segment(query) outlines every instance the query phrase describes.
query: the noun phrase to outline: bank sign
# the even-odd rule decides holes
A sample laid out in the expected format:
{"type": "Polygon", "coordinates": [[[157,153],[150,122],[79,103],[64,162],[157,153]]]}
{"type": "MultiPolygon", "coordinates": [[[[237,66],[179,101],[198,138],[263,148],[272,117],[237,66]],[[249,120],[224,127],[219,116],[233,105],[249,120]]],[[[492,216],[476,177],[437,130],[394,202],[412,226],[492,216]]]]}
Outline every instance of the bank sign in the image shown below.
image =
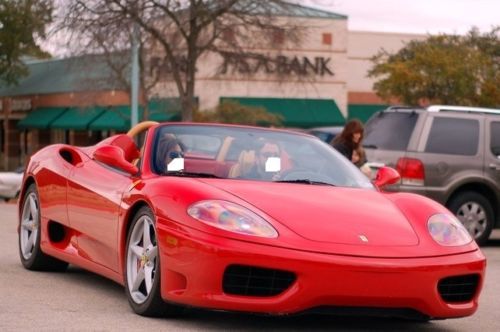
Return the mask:
{"type": "Polygon", "coordinates": [[[226,54],[222,54],[223,58],[223,62],[218,73],[222,75],[229,74],[241,74],[252,75],[260,73],[270,75],[274,74],[281,75],[314,76],[334,76],[334,72],[331,70],[330,65],[331,58],[327,57],[314,57],[314,58],[303,56],[286,56],[282,55],[272,56],[267,56],[259,54],[250,55],[226,54]]]}

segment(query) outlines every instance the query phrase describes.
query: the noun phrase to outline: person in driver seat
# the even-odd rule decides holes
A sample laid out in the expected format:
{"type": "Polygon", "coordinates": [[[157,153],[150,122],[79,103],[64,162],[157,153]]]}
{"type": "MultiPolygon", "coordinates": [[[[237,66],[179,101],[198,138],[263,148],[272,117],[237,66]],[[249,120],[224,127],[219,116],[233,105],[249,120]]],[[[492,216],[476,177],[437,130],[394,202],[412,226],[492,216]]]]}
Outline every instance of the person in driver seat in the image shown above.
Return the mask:
{"type": "Polygon", "coordinates": [[[184,154],[184,150],[183,145],[173,134],[167,134],[160,139],[156,156],[156,166],[157,170],[163,174],[167,173],[170,162],[176,158],[183,158],[184,154]]]}

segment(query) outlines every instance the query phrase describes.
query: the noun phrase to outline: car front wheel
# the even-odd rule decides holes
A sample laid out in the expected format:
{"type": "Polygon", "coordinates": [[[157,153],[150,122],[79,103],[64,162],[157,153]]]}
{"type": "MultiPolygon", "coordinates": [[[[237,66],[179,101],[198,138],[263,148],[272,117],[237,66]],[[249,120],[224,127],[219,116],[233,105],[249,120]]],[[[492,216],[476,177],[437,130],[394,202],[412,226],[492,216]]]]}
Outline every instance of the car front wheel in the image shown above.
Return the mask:
{"type": "Polygon", "coordinates": [[[161,282],[159,250],[155,226],[155,216],[149,207],[142,207],[136,214],[133,220],[127,237],[125,273],[125,285],[127,297],[132,308],[137,314],[145,316],[156,316],[171,315],[178,312],[178,308],[174,305],[166,304],[161,297],[161,282]]]}

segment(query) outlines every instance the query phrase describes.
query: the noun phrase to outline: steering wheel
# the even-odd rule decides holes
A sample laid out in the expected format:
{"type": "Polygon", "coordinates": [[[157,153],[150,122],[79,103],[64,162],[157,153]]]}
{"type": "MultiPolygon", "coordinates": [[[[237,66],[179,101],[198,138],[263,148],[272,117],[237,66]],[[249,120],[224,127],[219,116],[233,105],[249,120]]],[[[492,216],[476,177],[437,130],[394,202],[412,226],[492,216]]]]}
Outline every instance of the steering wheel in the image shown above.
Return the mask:
{"type": "Polygon", "coordinates": [[[144,121],[137,124],[133,127],[127,132],[127,136],[134,138],[141,133],[145,131],[151,127],[158,124],[158,122],[154,121],[144,121]]]}

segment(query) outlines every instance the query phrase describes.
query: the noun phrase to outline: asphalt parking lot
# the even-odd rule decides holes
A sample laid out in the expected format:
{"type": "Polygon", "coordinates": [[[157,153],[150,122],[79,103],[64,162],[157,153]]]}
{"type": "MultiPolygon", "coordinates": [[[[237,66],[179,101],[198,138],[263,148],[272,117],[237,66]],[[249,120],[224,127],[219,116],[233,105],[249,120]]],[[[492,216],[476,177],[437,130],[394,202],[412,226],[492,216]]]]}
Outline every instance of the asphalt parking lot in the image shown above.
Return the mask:
{"type": "Polygon", "coordinates": [[[49,273],[31,272],[23,269],[18,256],[16,227],[17,217],[15,204],[0,203],[0,331],[124,331],[139,330],[182,331],[205,331],[209,330],[226,331],[333,331],[384,331],[393,330],[416,331],[500,331],[500,322],[498,318],[498,298],[500,291],[500,230],[495,231],[492,239],[483,250],[488,259],[488,263],[485,286],[482,293],[479,310],[474,316],[465,318],[430,322],[426,323],[382,318],[315,316],[272,317],[197,310],[189,310],[183,315],[175,319],[154,319],[137,316],[130,310],[123,288],[114,282],[72,266],[66,273],[49,273]]]}

